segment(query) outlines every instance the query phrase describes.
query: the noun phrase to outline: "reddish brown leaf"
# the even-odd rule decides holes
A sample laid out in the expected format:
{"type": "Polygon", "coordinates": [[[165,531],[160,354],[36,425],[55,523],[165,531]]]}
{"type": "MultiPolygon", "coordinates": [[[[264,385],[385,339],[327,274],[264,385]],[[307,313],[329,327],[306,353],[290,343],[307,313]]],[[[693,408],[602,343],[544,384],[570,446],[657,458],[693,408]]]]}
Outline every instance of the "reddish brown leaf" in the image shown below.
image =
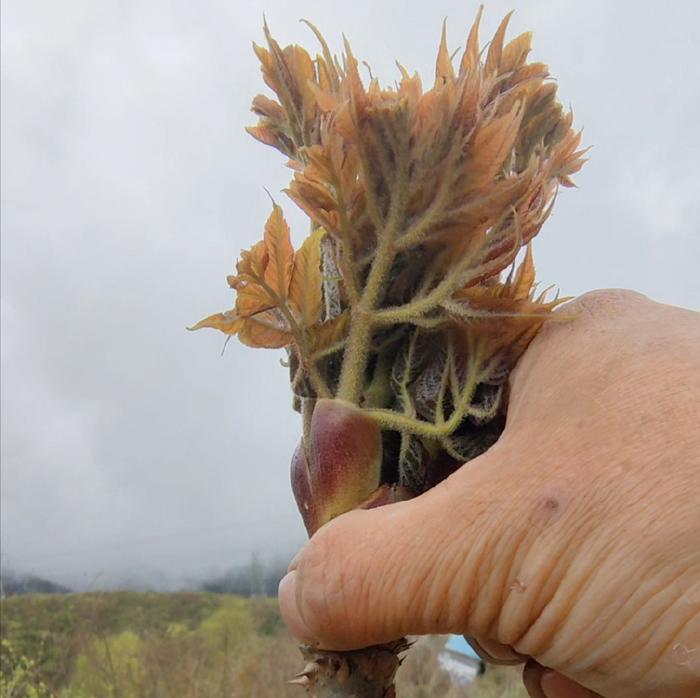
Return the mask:
{"type": "Polygon", "coordinates": [[[245,320],[239,330],[238,335],[241,342],[247,346],[267,348],[281,348],[291,343],[292,337],[290,333],[279,328],[279,321],[272,311],[265,311],[245,320]]]}
{"type": "Polygon", "coordinates": [[[490,183],[502,168],[506,159],[511,153],[517,136],[522,116],[522,110],[517,103],[510,112],[494,119],[477,132],[472,147],[473,158],[469,168],[473,173],[472,185],[477,189],[490,183]]]}
{"type": "Polygon", "coordinates": [[[526,250],[525,256],[512,281],[510,293],[510,297],[517,300],[523,300],[529,297],[535,278],[535,270],[532,252],[532,245],[528,244],[526,250]]]}
{"type": "Polygon", "coordinates": [[[350,315],[349,311],[345,311],[333,319],[323,323],[319,323],[308,329],[311,339],[311,350],[314,352],[322,352],[336,345],[346,337],[349,325],[350,315]]]}
{"type": "Polygon", "coordinates": [[[218,330],[228,335],[236,335],[244,322],[233,310],[208,316],[198,322],[193,327],[187,328],[193,331],[205,328],[209,328],[218,330]]]}
{"type": "Polygon", "coordinates": [[[507,73],[515,70],[523,64],[530,50],[532,36],[532,32],[525,32],[509,42],[503,50],[500,65],[500,72],[507,73]]]}
{"type": "Polygon", "coordinates": [[[293,271],[289,292],[289,305],[298,317],[302,328],[310,327],[318,322],[321,317],[323,299],[322,295],[321,254],[320,243],[325,232],[321,229],[317,229],[307,237],[302,246],[294,255],[293,271]]]}
{"type": "Polygon", "coordinates": [[[438,51],[435,70],[435,86],[443,85],[449,81],[453,81],[455,77],[455,73],[447,46],[446,35],[446,20],[443,21],[441,40],[438,51]]]}
{"type": "Polygon", "coordinates": [[[292,273],[294,252],[291,244],[289,228],[283,216],[281,208],[275,204],[266,224],[264,236],[265,247],[269,260],[264,272],[264,282],[277,296],[280,301],[286,300],[291,280],[292,273]]]}
{"type": "Polygon", "coordinates": [[[485,72],[487,76],[496,71],[500,68],[506,29],[513,12],[512,10],[502,20],[490,44],[485,65],[485,72]]]}
{"type": "Polygon", "coordinates": [[[483,10],[483,4],[478,9],[475,20],[470,29],[464,53],[460,66],[460,75],[470,72],[478,64],[479,58],[478,33],[483,10]]]}

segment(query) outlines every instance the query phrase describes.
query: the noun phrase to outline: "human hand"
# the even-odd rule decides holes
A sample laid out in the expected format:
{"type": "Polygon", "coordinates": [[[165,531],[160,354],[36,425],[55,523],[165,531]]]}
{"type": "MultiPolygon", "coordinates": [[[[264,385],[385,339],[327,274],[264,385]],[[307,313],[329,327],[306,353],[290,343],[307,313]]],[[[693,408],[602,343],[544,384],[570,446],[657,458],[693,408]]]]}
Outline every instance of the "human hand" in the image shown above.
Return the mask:
{"type": "Polygon", "coordinates": [[[512,373],[507,427],[495,446],[417,499],[371,510],[350,512],[322,527],[292,564],[280,587],[281,610],[290,628],[303,639],[329,649],[349,649],[387,642],[406,634],[464,633],[491,659],[508,663],[528,661],[523,678],[532,698],[575,698],[599,694],[608,698],[690,698],[700,693],[700,315],[655,303],[634,292],[610,291],[587,294],[563,308],[576,319],[546,324],[512,373]]]}

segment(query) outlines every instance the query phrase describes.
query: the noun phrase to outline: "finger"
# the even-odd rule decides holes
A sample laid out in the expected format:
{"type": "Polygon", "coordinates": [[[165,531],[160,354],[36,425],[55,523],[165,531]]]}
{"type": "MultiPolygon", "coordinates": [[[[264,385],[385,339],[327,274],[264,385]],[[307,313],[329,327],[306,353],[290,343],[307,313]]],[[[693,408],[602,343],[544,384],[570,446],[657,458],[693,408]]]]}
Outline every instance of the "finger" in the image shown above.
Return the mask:
{"type": "Polygon", "coordinates": [[[527,691],[530,698],[546,698],[541,685],[542,676],[544,672],[544,668],[534,660],[530,659],[525,665],[523,671],[523,683],[527,691]]]}
{"type": "Polygon", "coordinates": [[[510,646],[486,639],[477,639],[465,636],[465,638],[480,658],[489,663],[501,665],[516,665],[521,664],[527,661],[528,657],[517,652],[510,646]]]}
{"type": "Polygon", "coordinates": [[[604,698],[599,694],[594,692],[586,688],[557,672],[549,669],[543,672],[541,679],[541,685],[545,698],[604,698]]]}
{"type": "Polygon", "coordinates": [[[495,620],[501,604],[505,575],[509,575],[519,537],[512,532],[522,518],[513,516],[514,479],[503,476],[498,445],[419,498],[366,511],[353,511],[338,517],[320,529],[297,558],[290,574],[281,583],[279,595],[281,611],[292,631],[302,639],[329,649],[350,649],[391,641],[405,634],[463,632],[482,637],[495,620]]]}
{"type": "Polygon", "coordinates": [[[551,669],[542,666],[533,660],[529,660],[523,669],[523,682],[530,698],[603,698],[600,694],[593,692],[559,673],[551,669]]]}

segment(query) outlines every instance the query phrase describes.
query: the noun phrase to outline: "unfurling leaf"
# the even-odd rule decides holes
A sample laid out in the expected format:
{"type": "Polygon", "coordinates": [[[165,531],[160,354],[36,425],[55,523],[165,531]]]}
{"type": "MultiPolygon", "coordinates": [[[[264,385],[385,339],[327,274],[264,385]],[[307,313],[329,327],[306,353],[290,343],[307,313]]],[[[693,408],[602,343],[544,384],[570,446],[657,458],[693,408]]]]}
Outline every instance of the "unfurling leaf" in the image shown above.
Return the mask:
{"type": "Polygon", "coordinates": [[[281,208],[275,204],[265,227],[264,240],[268,261],[264,271],[264,282],[273,292],[279,301],[286,300],[292,276],[294,253],[290,238],[289,228],[283,216],[281,208]]]}
{"type": "Polygon", "coordinates": [[[228,276],[227,281],[230,287],[236,291],[236,304],[233,310],[213,315],[197,323],[192,329],[209,328],[217,329],[229,335],[238,335],[241,342],[251,347],[280,348],[292,343],[294,327],[290,323],[291,314],[287,304],[294,263],[294,253],[290,240],[289,228],[284,218],[280,207],[275,204],[266,224],[264,238],[247,251],[243,251],[237,264],[237,274],[228,276]]]}
{"type": "Polygon", "coordinates": [[[321,229],[317,229],[309,235],[294,256],[291,284],[289,288],[289,305],[298,318],[302,328],[308,328],[320,321],[323,305],[321,265],[321,240],[325,232],[321,229]]]}
{"type": "Polygon", "coordinates": [[[315,353],[325,353],[335,348],[339,348],[347,335],[350,319],[350,313],[346,310],[339,315],[325,322],[316,324],[309,329],[310,341],[310,349],[315,353]]]}
{"type": "Polygon", "coordinates": [[[529,297],[535,281],[535,270],[532,251],[532,245],[528,243],[524,260],[519,267],[511,284],[511,289],[508,295],[515,300],[523,300],[529,297]]]}
{"type": "Polygon", "coordinates": [[[438,85],[454,80],[455,75],[453,66],[447,46],[446,35],[446,20],[443,21],[442,34],[436,63],[435,76],[435,83],[438,85]]]}
{"type": "Polygon", "coordinates": [[[201,320],[191,327],[187,328],[193,331],[205,328],[209,328],[219,330],[225,334],[230,335],[234,335],[238,333],[244,320],[236,315],[234,311],[226,311],[228,312],[214,314],[201,320]]]}
{"type": "Polygon", "coordinates": [[[530,51],[532,36],[532,32],[525,32],[509,42],[503,50],[501,61],[501,70],[505,73],[515,71],[523,65],[530,51]]]}
{"type": "Polygon", "coordinates": [[[289,345],[292,340],[292,336],[290,332],[280,329],[282,322],[278,316],[276,316],[274,311],[265,311],[249,318],[244,321],[238,333],[239,338],[242,343],[250,347],[271,348],[281,348],[289,345]]]}
{"type": "Polygon", "coordinates": [[[495,176],[504,166],[506,159],[512,151],[518,132],[522,116],[522,110],[519,104],[515,104],[510,112],[493,120],[477,132],[471,147],[473,152],[472,170],[474,174],[472,185],[478,189],[491,183],[495,176]]]}
{"type": "Polygon", "coordinates": [[[513,11],[511,11],[503,18],[499,25],[489,46],[485,66],[485,73],[488,75],[502,68],[502,56],[505,33],[513,11]]]}

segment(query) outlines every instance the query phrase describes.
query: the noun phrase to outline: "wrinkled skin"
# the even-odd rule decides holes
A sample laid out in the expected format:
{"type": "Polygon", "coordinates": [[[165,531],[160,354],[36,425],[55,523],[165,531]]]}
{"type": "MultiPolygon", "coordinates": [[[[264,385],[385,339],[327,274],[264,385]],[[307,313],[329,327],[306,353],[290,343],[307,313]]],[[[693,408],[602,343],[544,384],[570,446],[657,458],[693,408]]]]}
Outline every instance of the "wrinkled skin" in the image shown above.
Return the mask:
{"type": "Polygon", "coordinates": [[[587,294],[562,309],[575,319],[546,324],[513,372],[507,426],[497,445],[421,497],[373,510],[349,512],[321,528],[292,564],[279,592],[284,619],[296,634],[325,648],[350,649],[388,641],[406,634],[465,633],[490,660],[512,663],[527,661],[523,679],[532,697],[571,698],[600,695],[609,698],[692,698],[700,693],[700,314],[655,303],[632,292],[608,291],[587,294]]]}

